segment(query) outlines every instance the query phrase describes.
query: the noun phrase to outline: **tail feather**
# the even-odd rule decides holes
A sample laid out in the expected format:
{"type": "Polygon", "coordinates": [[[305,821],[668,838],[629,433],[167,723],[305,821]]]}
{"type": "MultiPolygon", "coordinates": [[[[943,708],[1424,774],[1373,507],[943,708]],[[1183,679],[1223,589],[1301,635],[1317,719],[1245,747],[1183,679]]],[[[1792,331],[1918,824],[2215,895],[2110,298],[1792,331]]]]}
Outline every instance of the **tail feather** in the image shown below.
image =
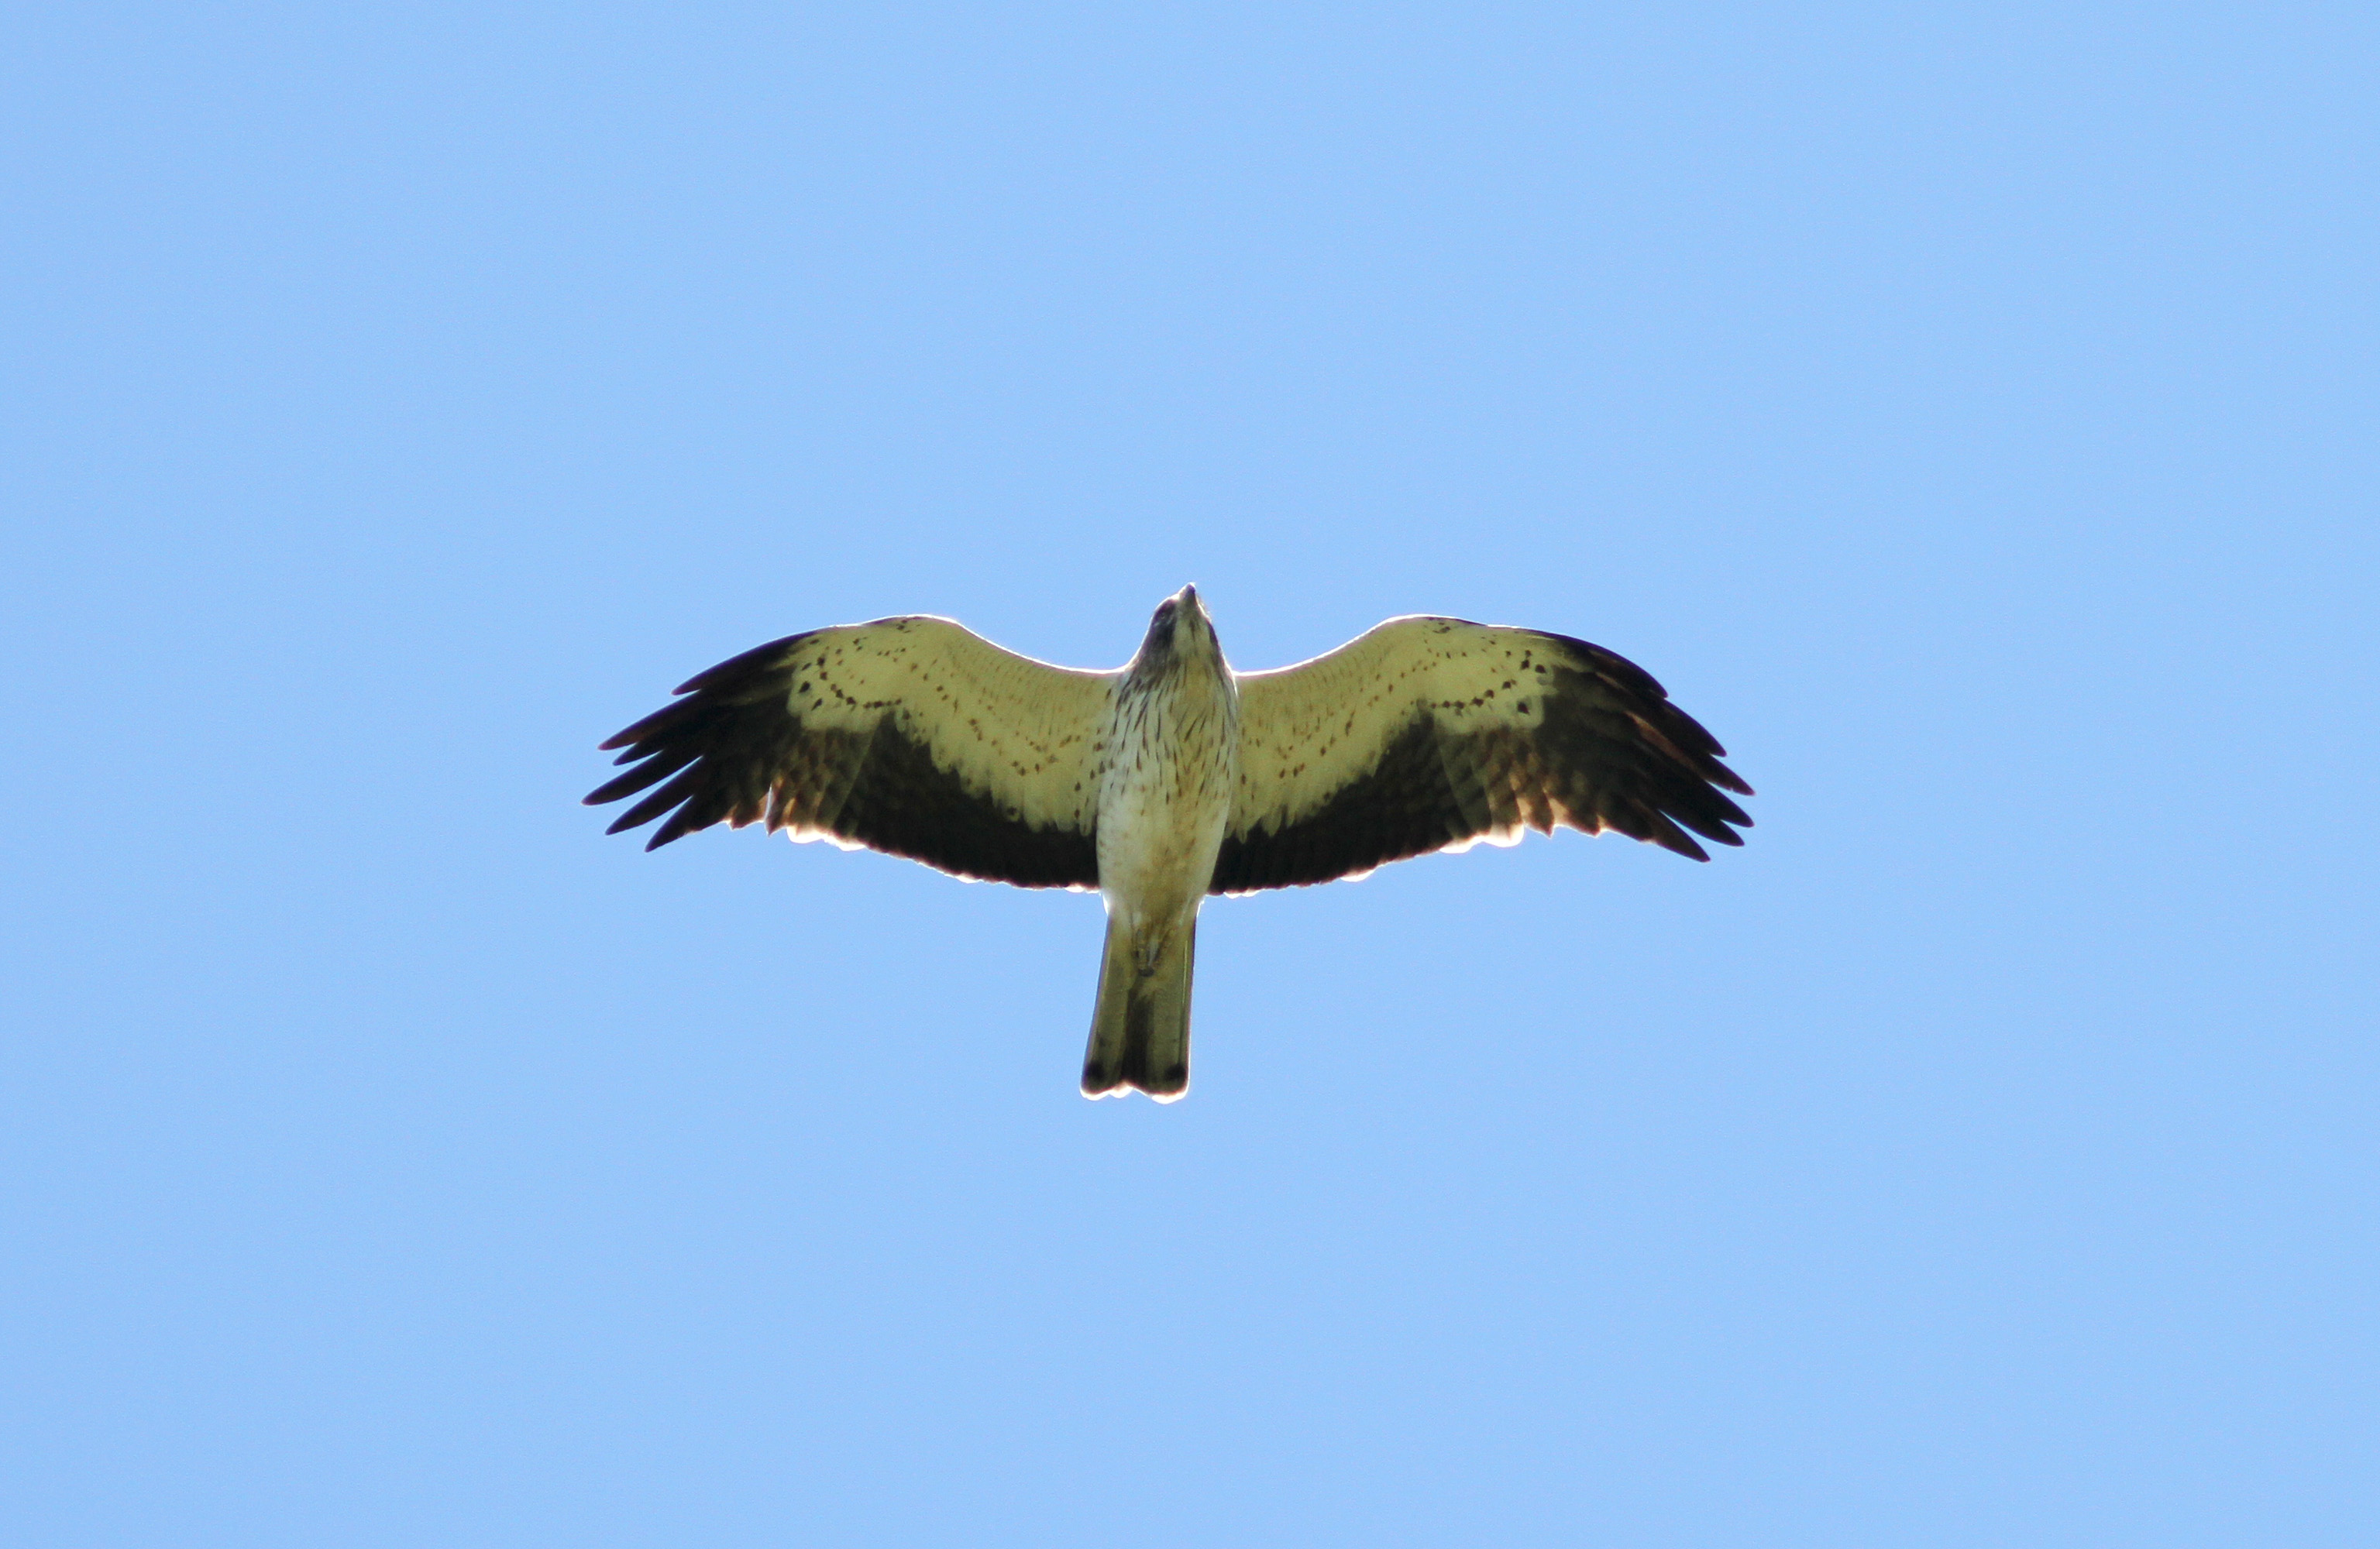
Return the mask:
{"type": "Polygon", "coordinates": [[[1132,931],[1118,916],[1110,915],[1094,1019],[1082,1077],[1082,1092],[1090,1098],[1137,1089],[1164,1103],[1184,1095],[1188,1083],[1190,1004],[1195,958],[1196,918],[1164,929],[1152,952],[1143,958],[1150,933],[1132,931]]]}

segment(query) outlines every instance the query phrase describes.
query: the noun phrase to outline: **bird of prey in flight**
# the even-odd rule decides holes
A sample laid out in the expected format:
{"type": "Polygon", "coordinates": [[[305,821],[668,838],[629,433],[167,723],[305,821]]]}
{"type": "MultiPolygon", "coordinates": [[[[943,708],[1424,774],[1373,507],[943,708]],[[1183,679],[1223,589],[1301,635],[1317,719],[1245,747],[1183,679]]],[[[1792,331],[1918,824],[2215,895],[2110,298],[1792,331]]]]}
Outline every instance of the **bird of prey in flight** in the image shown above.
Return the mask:
{"type": "Polygon", "coordinates": [[[1281,670],[1242,674],[1230,668],[1195,587],[1161,602],[1134,659],[1112,672],[1061,668],[1004,650],[947,619],[911,615],[791,635],[739,655],[687,680],[672,703],[601,744],[632,767],[584,798],[592,805],[646,792],[607,831],[661,821],[648,850],[722,821],[908,857],[964,877],[1101,893],[1109,922],[1081,1091],[1089,1097],[1139,1090],[1163,1103],[1186,1093],[1195,931],[1204,898],[1360,877],[1386,863],[1431,852],[1517,842],[1524,828],[1615,831],[1705,861],[1701,838],[1734,846],[1752,819],[1722,792],[1752,793],[1719,759],[1724,748],[1645,672],[1609,650],[1560,635],[1435,617],[1393,618],[1327,655],[1281,670]]]}

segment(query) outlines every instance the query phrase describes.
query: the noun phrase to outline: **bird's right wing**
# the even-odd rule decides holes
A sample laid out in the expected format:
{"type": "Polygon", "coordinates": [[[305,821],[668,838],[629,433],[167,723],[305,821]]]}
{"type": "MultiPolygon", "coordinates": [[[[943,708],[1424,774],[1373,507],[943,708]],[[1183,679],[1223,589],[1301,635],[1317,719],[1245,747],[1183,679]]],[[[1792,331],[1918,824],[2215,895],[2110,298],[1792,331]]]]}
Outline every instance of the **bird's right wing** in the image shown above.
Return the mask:
{"type": "Polygon", "coordinates": [[[964,877],[1036,887],[1095,888],[1099,771],[1114,675],[1060,668],[1003,650],[947,619],[900,617],[789,636],[722,662],[682,684],[677,700],[601,744],[633,767],[585,798],[593,805],[658,786],[610,827],[614,834],[669,814],[647,846],[651,849],[722,820],[736,828],[758,821],[794,837],[896,853],[964,877]]]}
{"type": "Polygon", "coordinates": [[[1209,890],[1240,892],[1359,876],[1385,863],[1434,851],[1516,842],[1525,828],[1619,831],[1699,860],[1707,854],[1684,829],[1731,846],[1751,820],[1719,788],[1748,795],[1751,790],[1720,761],[1721,746],[1642,670],[1606,649],[1567,636],[1442,618],[1411,617],[1387,622],[1339,649],[1288,670],[1240,675],[1240,782],[1209,890]]]}

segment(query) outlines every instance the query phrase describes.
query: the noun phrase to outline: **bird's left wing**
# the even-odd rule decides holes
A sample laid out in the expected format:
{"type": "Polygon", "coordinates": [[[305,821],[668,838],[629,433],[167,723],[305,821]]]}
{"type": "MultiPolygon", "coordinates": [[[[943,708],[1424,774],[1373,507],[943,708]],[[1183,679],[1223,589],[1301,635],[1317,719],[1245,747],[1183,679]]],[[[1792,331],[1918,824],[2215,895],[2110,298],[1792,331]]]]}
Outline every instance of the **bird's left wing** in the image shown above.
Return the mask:
{"type": "Polygon", "coordinates": [[[647,846],[650,849],[723,820],[735,828],[759,821],[801,841],[818,839],[903,855],[964,877],[1036,887],[1095,888],[1098,775],[1114,675],[1060,668],[1003,650],[947,619],[905,616],[789,636],[722,662],[681,685],[677,700],[601,744],[636,766],[588,795],[589,805],[614,801],[660,784],[610,827],[614,834],[668,815],[647,846]]]}
{"type": "Polygon", "coordinates": [[[1686,830],[1731,846],[1750,819],[1721,790],[1751,792],[1718,758],[1725,750],[1646,673],[1615,653],[1568,636],[1443,618],[1412,617],[1387,622],[1339,649],[1291,669],[1241,675],[1239,785],[1209,890],[1225,894],[1362,875],[1387,862],[1434,851],[1516,842],[1525,828],[1619,831],[1699,860],[1708,856],[1686,830]]]}

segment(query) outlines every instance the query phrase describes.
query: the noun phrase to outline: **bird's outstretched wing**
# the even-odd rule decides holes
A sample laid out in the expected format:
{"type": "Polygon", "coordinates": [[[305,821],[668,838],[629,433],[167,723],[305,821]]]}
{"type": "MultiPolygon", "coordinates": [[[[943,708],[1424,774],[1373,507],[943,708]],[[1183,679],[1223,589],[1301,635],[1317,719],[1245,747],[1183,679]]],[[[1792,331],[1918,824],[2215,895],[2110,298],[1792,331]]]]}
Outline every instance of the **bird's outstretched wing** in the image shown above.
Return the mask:
{"type": "Polygon", "coordinates": [[[609,803],[658,785],[610,827],[614,834],[668,815],[647,845],[650,850],[721,821],[787,829],[797,841],[818,839],[903,855],[964,877],[1036,887],[1096,888],[1097,776],[1113,676],[1055,667],[1000,648],[949,620],[918,616],[821,630],[772,642],[709,669],[675,690],[682,697],[601,744],[634,767],[587,796],[588,805],[609,803]]]}
{"type": "Polygon", "coordinates": [[[1240,676],[1240,782],[1209,890],[1225,894],[1361,876],[1385,863],[1429,852],[1516,842],[1524,828],[1618,831],[1702,861],[1708,855],[1686,830],[1731,846],[1752,820],[1719,788],[1749,795],[1750,788],[1718,760],[1724,749],[1642,670],[1606,649],[1566,636],[1441,618],[1412,617],[1387,622],[1337,650],[1293,668],[1240,676]]]}

